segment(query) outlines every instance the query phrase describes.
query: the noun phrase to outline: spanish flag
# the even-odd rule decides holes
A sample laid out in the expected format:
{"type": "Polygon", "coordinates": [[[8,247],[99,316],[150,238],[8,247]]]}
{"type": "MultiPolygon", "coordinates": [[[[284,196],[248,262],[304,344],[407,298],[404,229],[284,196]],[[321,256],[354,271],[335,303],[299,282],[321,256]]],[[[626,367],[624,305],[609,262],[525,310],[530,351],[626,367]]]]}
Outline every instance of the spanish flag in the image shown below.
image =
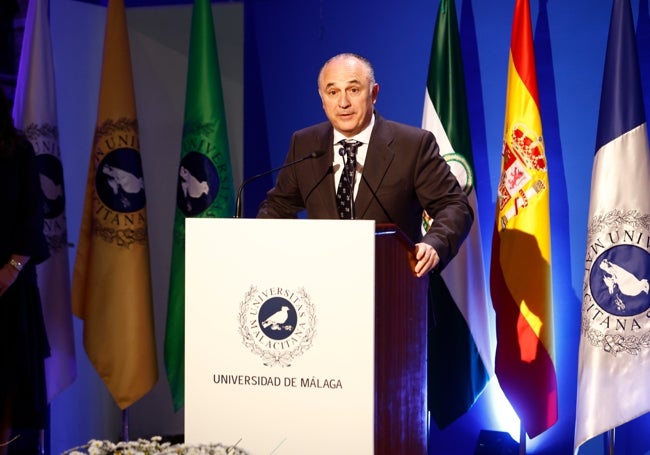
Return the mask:
{"type": "Polygon", "coordinates": [[[72,283],[73,312],[84,321],[83,340],[88,356],[119,407],[125,409],[139,399],[152,388],[157,380],[157,366],[154,333],[145,191],[142,167],[124,0],[109,0],[108,4],[97,120],[89,167],[85,200],[72,283]]]}
{"type": "Polygon", "coordinates": [[[495,364],[495,371],[502,390],[521,420],[522,427],[532,439],[557,422],[557,382],[554,361],[551,274],[551,254],[548,170],[542,133],[529,3],[528,0],[516,0],[514,14],[509,59],[506,107],[500,179],[498,185],[491,260],[490,289],[496,316],[497,344],[495,364]]]}

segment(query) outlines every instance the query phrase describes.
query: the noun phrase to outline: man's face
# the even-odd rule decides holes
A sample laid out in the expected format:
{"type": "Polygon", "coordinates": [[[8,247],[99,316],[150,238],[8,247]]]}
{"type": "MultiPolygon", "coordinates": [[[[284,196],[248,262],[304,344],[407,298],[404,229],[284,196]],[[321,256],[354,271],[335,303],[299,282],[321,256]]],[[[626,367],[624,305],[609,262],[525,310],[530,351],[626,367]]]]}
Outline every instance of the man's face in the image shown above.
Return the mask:
{"type": "Polygon", "coordinates": [[[319,82],[319,91],[326,116],[335,128],[347,137],[351,137],[357,134],[369,125],[372,117],[373,107],[377,97],[379,86],[369,80],[368,70],[366,66],[356,59],[351,57],[347,58],[336,59],[326,65],[320,75],[319,82]]]}

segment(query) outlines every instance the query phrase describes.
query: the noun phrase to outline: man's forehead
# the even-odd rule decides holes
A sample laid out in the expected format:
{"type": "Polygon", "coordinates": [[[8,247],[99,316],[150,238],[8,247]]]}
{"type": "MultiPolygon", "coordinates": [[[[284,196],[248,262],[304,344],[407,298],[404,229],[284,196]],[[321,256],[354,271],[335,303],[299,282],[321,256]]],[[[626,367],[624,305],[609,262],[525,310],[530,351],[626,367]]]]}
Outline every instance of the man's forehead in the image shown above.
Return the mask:
{"type": "Polygon", "coordinates": [[[363,84],[361,80],[357,78],[347,79],[327,78],[323,78],[323,82],[326,88],[338,86],[351,86],[363,84]]]}

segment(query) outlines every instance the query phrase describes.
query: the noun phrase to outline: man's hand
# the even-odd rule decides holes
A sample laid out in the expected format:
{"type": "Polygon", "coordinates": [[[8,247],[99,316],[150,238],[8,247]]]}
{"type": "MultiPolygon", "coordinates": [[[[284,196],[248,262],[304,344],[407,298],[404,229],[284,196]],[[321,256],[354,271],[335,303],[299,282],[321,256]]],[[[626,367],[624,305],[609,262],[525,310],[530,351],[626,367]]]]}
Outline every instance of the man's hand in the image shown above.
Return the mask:
{"type": "Polygon", "coordinates": [[[417,261],[414,271],[419,278],[430,272],[439,262],[439,257],[437,252],[431,245],[424,243],[417,243],[415,246],[415,257],[417,261]]]}

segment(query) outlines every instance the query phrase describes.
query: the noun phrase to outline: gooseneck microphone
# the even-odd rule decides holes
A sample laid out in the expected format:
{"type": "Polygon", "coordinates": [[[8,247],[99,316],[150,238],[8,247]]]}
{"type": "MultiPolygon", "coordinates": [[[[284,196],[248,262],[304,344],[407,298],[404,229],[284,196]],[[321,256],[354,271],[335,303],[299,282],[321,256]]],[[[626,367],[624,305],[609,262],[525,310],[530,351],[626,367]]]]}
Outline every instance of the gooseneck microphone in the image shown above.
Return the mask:
{"type": "Polygon", "coordinates": [[[278,167],[268,170],[244,180],[238,188],[236,197],[235,212],[235,218],[241,218],[242,213],[241,202],[241,198],[243,189],[246,185],[255,180],[267,175],[285,168],[293,166],[307,160],[322,157],[326,152],[323,150],[317,150],[301,158],[278,167]]]}
{"type": "MultiPolygon", "coordinates": [[[[381,201],[378,197],[375,191],[366,178],[363,172],[360,172],[361,178],[364,183],[369,190],[373,198],[377,203],[386,217],[389,223],[394,224],[394,222],[391,216],[384,206],[381,201]]],[[[354,196],[351,200],[351,219],[354,219],[355,207],[354,196]]],[[[338,154],[345,160],[345,153],[344,148],[340,148],[338,154]]],[[[353,178],[352,187],[354,189],[355,182],[353,178]]],[[[344,161],[344,168],[346,163],[344,161]]],[[[356,177],[356,171],[354,177],[356,177]]]]}
{"type": "Polygon", "coordinates": [[[361,176],[362,180],[370,191],[373,198],[377,203],[383,212],[387,219],[389,223],[394,224],[395,224],[392,218],[378,197],[375,191],[370,184],[363,173],[361,173],[361,176]]]}

